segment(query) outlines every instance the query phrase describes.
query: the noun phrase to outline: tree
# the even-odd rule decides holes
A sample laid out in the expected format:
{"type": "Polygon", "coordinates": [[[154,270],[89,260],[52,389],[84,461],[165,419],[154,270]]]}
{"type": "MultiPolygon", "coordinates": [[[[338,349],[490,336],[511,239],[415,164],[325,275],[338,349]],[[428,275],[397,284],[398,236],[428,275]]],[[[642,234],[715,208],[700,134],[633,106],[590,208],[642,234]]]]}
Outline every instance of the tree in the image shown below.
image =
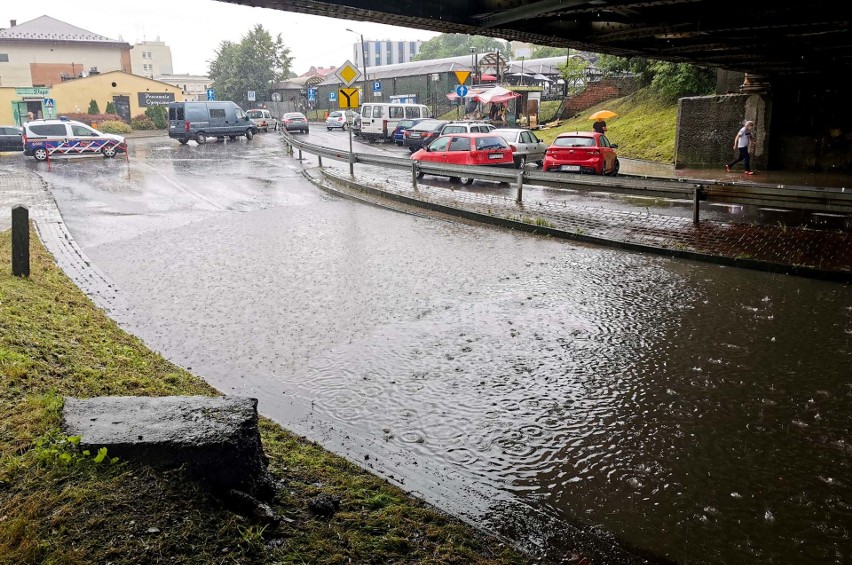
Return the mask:
{"type": "Polygon", "coordinates": [[[273,83],[281,81],[292,76],[291,69],[292,59],[289,48],[285,47],[280,34],[274,39],[259,23],[237,43],[222,41],[216,51],[216,58],[210,62],[209,75],[217,94],[221,94],[222,99],[245,102],[249,91],[255,91],[257,100],[269,100],[270,88],[273,83]]]}
{"type": "Polygon", "coordinates": [[[421,44],[419,52],[414,60],[426,60],[458,56],[471,54],[471,48],[475,49],[477,53],[482,54],[499,51],[505,59],[511,58],[511,52],[508,43],[494,38],[461,34],[441,34],[421,44]]]}
{"type": "Polygon", "coordinates": [[[676,100],[682,97],[707,94],[712,93],[715,87],[715,72],[711,69],[684,63],[673,63],[636,57],[626,58],[605,55],[601,55],[598,64],[604,76],[611,76],[620,72],[627,72],[636,76],[640,87],[649,86],[666,100],[676,100]]]}
{"type": "Polygon", "coordinates": [[[574,57],[563,63],[560,63],[557,68],[559,69],[561,78],[564,80],[569,94],[577,90],[579,82],[585,77],[589,64],[586,60],[580,57],[574,57]]]}
{"type": "Polygon", "coordinates": [[[89,105],[87,113],[91,115],[96,115],[100,114],[100,112],[98,104],[96,100],[95,99],[91,99],[89,105]]]}
{"type": "Polygon", "coordinates": [[[565,47],[539,46],[533,46],[532,58],[563,57],[567,57],[569,53],[569,48],[565,47]]]}
{"type": "Polygon", "coordinates": [[[150,106],[145,109],[145,114],[152,122],[156,129],[164,129],[168,127],[168,112],[165,106],[158,105],[156,106],[150,106]]]}
{"type": "Polygon", "coordinates": [[[116,113],[115,109],[114,104],[112,101],[108,101],[105,111],[106,114],[114,114],[116,113]]]}

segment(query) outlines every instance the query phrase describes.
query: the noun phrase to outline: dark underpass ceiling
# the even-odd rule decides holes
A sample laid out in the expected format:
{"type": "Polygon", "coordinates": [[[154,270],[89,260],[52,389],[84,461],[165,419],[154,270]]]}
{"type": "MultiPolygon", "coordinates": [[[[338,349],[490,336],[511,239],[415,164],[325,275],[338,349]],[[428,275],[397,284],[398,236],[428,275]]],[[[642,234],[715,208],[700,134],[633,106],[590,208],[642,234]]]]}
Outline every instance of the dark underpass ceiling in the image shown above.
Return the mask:
{"type": "Polygon", "coordinates": [[[844,75],[852,70],[852,36],[849,29],[851,3],[847,0],[780,1],[750,0],[654,0],[647,1],[573,0],[226,0],[231,3],[345,19],[368,21],[448,33],[476,34],[624,56],[636,55],[649,58],[689,63],[772,76],[819,74],[844,75]]]}

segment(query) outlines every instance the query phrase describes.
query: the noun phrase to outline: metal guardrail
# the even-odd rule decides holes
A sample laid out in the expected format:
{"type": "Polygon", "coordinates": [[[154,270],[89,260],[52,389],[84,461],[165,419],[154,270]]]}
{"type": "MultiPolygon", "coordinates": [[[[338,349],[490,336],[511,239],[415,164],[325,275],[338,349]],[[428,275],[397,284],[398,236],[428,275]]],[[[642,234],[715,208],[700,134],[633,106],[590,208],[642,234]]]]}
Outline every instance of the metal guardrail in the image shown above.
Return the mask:
{"type": "Polygon", "coordinates": [[[296,147],[302,160],[302,151],[317,155],[321,167],[323,157],[349,163],[351,172],[353,164],[360,163],[411,171],[413,187],[417,187],[418,178],[424,174],[462,178],[472,178],[512,184],[517,191],[516,202],[522,202],[524,183],[581,191],[610,192],[656,197],[687,199],[693,201],[693,223],[699,223],[700,201],[745,205],[753,205],[844,214],[852,214],[852,190],[808,187],[779,187],[765,184],[733,185],[702,179],[676,179],[632,178],[628,176],[602,177],[543,171],[420,162],[405,158],[359,153],[333,149],[296,139],[286,131],[282,133],[290,155],[296,147]]]}

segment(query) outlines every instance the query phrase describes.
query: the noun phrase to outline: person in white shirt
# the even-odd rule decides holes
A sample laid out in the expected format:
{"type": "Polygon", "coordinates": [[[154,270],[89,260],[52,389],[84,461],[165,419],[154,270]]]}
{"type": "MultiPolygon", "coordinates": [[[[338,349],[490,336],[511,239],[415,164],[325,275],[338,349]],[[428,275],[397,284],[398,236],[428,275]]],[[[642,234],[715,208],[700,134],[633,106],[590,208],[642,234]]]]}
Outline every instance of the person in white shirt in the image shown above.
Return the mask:
{"type": "Polygon", "coordinates": [[[735,165],[741,161],[743,162],[745,174],[750,175],[754,174],[750,166],[750,154],[752,150],[754,142],[754,131],[753,133],[754,122],[750,120],[745,122],[744,126],[740,129],[734,139],[733,148],[739,152],[737,159],[732,162],[725,165],[726,170],[730,172],[735,165]]]}

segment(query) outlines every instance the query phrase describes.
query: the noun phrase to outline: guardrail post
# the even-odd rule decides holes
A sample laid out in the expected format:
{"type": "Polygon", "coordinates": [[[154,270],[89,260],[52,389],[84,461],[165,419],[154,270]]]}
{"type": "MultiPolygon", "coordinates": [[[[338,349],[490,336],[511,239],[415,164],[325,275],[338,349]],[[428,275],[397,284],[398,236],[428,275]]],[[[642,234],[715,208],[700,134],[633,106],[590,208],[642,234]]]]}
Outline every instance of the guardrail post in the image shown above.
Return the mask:
{"type": "Polygon", "coordinates": [[[321,155],[317,155],[318,159],[318,165],[321,169],[323,165],[322,162],[322,157],[321,155]]]}
{"type": "Polygon", "coordinates": [[[412,185],[414,190],[417,191],[418,189],[418,184],[417,180],[418,172],[418,161],[411,161],[412,171],[412,185]]]}
{"type": "Polygon", "coordinates": [[[12,208],[12,272],[14,276],[30,277],[30,260],[28,208],[21,206],[16,206],[12,208]]]}
{"type": "Polygon", "coordinates": [[[698,226],[699,222],[700,197],[701,195],[701,186],[697,185],[694,189],[693,196],[693,224],[698,226]]]}
{"type": "Polygon", "coordinates": [[[302,149],[300,148],[299,147],[298,154],[298,160],[300,161],[304,160],[303,157],[302,153],[302,149]]]}
{"type": "Polygon", "coordinates": [[[517,190],[516,203],[520,204],[522,203],[523,187],[523,179],[524,171],[520,169],[517,174],[517,178],[516,182],[517,190]]]}

